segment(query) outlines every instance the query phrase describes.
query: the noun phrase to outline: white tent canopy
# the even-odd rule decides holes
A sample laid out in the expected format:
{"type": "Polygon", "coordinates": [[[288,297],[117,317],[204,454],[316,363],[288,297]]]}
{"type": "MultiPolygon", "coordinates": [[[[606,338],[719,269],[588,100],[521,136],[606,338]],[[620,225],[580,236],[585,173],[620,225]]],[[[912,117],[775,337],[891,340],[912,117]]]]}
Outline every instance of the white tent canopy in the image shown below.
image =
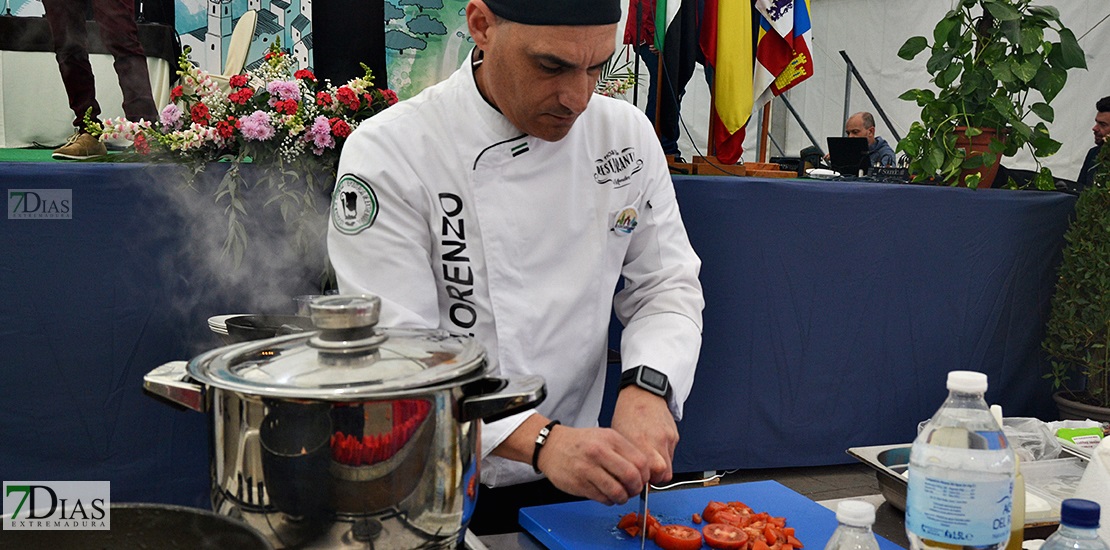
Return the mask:
{"type": "MultiPolygon", "coordinates": [[[[811,0],[815,75],[785,94],[823,150],[825,137],[842,135],[845,108],[846,64],[839,51],[846,51],[894,126],[893,131],[884,123],[858,83],[853,80],[847,104],[848,113],[866,110],[876,115],[877,134],[894,144],[893,133],[904,136],[920,112],[915,103],[897,99],[907,89],[928,86],[929,76],[925,69],[926,53],[909,62],[898,58],[897,51],[908,37],[918,35],[931,37],[934,26],[955,3],[948,0],[811,0]]],[[[1057,178],[1075,179],[1087,150],[1094,144],[1091,130],[1095,113],[1094,103],[1101,97],[1110,96],[1110,73],[1101,70],[1105,65],[1097,59],[1110,55],[1105,44],[1110,43],[1110,20],[1103,21],[1110,13],[1110,4],[1104,0],[1051,0],[1039,3],[1056,5],[1064,24],[1075,33],[1086,53],[1088,70],[1069,70],[1067,85],[1054,101],[1055,121],[1048,125],[1053,138],[1063,143],[1058,154],[1043,160],[1057,178]]],[[[702,69],[698,66],[683,99],[680,147],[685,158],[706,153],[709,94],[702,69]]],[[[770,145],[770,155],[797,156],[801,149],[810,145],[809,139],[779,99],[772,104],[772,136],[782,152],[770,145]]],[[[758,153],[759,117],[754,115],[748,127],[743,161],[755,161],[758,153]]],[[[1036,165],[1026,153],[1002,161],[1008,168],[1033,169],[1036,165]]],[[[643,68],[638,103],[646,102],[647,74],[643,68]]]]}

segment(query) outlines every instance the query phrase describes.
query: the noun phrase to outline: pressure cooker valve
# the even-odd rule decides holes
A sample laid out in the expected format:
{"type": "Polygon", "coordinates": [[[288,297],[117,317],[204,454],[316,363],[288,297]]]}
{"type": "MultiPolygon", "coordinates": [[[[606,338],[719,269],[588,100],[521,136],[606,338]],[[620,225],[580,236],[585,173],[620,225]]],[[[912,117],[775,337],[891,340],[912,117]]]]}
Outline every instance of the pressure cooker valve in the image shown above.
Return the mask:
{"type": "Polygon", "coordinates": [[[379,320],[381,301],[379,297],[371,295],[331,295],[313,299],[309,305],[311,319],[320,332],[309,340],[309,345],[330,354],[346,355],[350,354],[361,355],[370,352],[387,339],[385,335],[374,329],[379,320]]]}
{"type": "Polygon", "coordinates": [[[336,329],[352,329],[366,327],[372,327],[378,323],[380,314],[381,301],[379,297],[370,295],[332,295],[314,298],[309,306],[312,321],[316,327],[323,330],[336,329]]]}

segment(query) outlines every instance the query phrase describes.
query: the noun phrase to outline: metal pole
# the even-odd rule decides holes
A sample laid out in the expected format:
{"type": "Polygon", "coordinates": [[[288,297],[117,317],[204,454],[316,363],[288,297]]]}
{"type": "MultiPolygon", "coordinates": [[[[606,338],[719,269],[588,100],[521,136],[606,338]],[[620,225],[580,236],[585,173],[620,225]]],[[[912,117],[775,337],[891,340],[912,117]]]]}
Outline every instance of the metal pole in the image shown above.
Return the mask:
{"type": "Polygon", "coordinates": [[[781,95],[777,97],[782,100],[784,104],[803,130],[813,145],[824,152],[824,148],[819,145],[816,139],[805,124],[786,96],[785,94],[781,95]]]}
{"type": "MultiPolygon", "coordinates": [[[[840,50],[840,54],[846,62],[850,72],[857,80],[893,136],[896,143],[902,139],[897,131],[862,77],[855,68],[854,65],[844,50],[840,50]]],[[[847,101],[845,107],[847,113],[847,101]]]]}
{"type": "MultiPolygon", "coordinates": [[[[847,65],[845,76],[845,88],[843,108],[843,115],[841,119],[842,123],[846,122],[850,114],[851,79],[854,68],[850,59],[846,59],[847,65]]],[[[843,125],[842,127],[842,133],[844,132],[843,125]]],[[[841,51],[842,55],[845,52],[841,51]]]]}

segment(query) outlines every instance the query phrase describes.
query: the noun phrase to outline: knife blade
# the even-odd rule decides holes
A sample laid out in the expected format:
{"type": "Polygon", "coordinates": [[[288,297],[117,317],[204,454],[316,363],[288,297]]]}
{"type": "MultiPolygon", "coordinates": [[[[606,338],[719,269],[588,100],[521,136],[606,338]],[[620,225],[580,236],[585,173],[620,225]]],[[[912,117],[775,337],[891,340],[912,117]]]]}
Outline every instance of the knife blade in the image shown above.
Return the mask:
{"type": "Polygon", "coordinates": [[[640,495],[639,510],[641,525],[640,535],[641,543],[640,550],[644,550],[646,544],[648,525],[647,521],[648,515],[648,496],[650,483],[646,483],[640,495]]]}

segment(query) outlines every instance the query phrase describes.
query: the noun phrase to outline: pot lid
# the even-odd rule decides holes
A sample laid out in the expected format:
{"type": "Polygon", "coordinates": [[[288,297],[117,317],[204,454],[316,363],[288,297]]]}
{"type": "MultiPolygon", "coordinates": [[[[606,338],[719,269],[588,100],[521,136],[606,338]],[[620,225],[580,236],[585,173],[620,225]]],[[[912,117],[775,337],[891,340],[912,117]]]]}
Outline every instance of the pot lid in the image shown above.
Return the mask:
{"type": "Polygon", "coordinates": [[[435,386],[456,380],[484,367],[485,351],[473,338],[454,335],[440,329],[376,328],[380,310],[380,299],[375,296],[359,295],[351,296],[339,295],[318,297],[310,303],[311,318],[318,331],[282,336],[223,347],[198,356],[188,363],[188,373],[197,381],[216,387],[253,395],[269,397],[333,400],[382,397],[395,392],[435,386]]]}

